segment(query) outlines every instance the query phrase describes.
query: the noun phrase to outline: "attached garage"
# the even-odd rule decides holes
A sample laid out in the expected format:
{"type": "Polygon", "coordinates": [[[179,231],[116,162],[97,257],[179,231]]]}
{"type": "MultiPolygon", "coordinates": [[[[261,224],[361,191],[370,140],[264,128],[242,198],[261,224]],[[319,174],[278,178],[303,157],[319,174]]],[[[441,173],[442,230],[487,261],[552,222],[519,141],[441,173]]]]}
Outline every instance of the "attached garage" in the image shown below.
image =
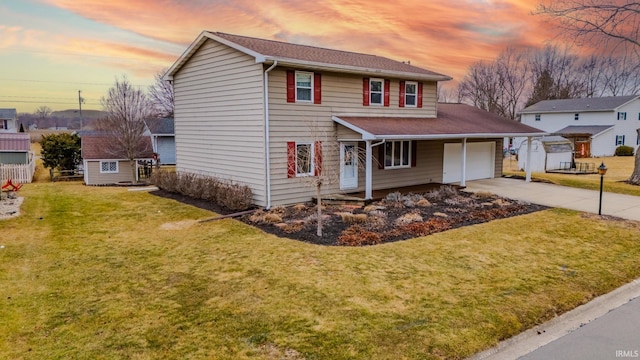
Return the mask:
{"type": "MultiPolygon", "coordinates": [[[[495,160],[496,142],[468,142],[466,145],[466,157],[465,180],[471,180],[493,178],[495,170],[495,160]]],[[[444,143],[443,170],[443,184],[462,182],[462,143],[444,143]]]]}

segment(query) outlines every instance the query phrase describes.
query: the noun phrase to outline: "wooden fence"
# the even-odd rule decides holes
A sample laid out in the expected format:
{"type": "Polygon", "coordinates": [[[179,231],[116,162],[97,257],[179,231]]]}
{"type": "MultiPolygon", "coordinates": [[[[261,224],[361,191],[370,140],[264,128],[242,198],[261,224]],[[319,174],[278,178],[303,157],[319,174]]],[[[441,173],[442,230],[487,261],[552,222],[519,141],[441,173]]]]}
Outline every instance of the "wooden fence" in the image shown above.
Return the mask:
{"type": "Polygon", "coordinates": [[[35,170],[35,161],[31,160],[29,164],[13,165],[15,164],[0,164],[0,178],[3,182],[10,178],[14,183],[31,183],[32,181],[35,170]]]}

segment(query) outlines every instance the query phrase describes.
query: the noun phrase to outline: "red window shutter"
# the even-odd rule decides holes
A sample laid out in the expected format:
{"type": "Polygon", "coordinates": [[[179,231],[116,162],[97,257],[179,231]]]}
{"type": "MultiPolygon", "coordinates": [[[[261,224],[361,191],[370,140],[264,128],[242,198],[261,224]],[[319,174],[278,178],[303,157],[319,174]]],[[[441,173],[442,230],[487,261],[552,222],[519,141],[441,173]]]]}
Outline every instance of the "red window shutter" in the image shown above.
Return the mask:
{"type": "Polygon", "coordinates": [[[321,74],[319,73],[314,73],[314,103],[317,104],[321,104],[321,74]]]}
{"type": "Polygon", "coordinates": [[[400,89],[399,92],[399,107],[404,107],[405,105],[405,81],[400,81],[399,84],[400,89]]]}
{"type": "Polygon", "coordinates": [[[384,106],[388,107],[390,103],[390,80],[386,80],[385,78],[384,83],[384,106]]]}
{"type": "Polygon", "coordinates": [[[287,102],[295,102],[295,72],[292,70],[287,70],[286,74],[287,78],[287,102]]]}
{"type": "Polygon", "coordinates": [[[422,108],[423,104],[423,99],[422,101],[423,93],[423,83],[419,81],[418,86],[417,103],[417,107],[420,108],[422,108]]]}
{"type": "Polygon", "coordinates": [[[369,106],[370,102],[370,87],[369,78],[363,78],[363,106],[369,106]]]}
{"type": "Polygon", "coordinates": [[[287,176],[288,178],[292,178],[296,176],[296,147],[295,142],[287,142],[287,176]]]}
{"type": "Polygon", "coordinates": [[[378,145],[378,158],[377,156],[378,164],[378,169],[384,169],[384,163],[385,149],[385,145],[384,143],[380,145],[378,145]]]}
{"type": "Polygon", "coordinates": [[[415,167],[417,163],[417,142],[418,141],[414,140],[412,141],[411,142],[411,167],[415,167]]]}
{"type": "Polygon", "coordinates": [[[315,141],[314,144],[314,176],[320,176],[322,173],[322,145],[321,141],[315,141]]]}

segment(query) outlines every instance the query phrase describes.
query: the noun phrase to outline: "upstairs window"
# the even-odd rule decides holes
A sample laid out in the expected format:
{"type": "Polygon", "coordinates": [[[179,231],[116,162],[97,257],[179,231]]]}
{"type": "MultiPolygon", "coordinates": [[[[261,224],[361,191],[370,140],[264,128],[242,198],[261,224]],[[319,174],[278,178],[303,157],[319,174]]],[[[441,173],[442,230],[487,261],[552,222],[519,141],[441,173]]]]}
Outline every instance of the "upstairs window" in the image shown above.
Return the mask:
{"type": "Polygon", "coordinates": [[[308,72],[295,72],[296,80],[296,101],[308,102],[312,101],[313,78],[313,74],[308,72]]]}
{"type": "Polygon", "coordinates": [[[321,73],[288,70],[286,73],[287,91],[287,102],[295,102],[321,104],[321,73]]]}
{"type": "Polygon", "coordinates": [[[368,102],[372,105],[383,105],[383,88],[384,80],[380,79],[370,79],[370,102],[368,102]]]}
{"type": "Polygon", "coordinates": [[[617,115],[617,120],[627,120],[627,113],[625,112],[618,112],[617,115]]]}
{"type": "Polygon", "coordinates": [[[541,114],[535,114],[535,121],[540,121],[541,119],[541,114]]]}
{"type": "Polygon", "coordinates": [[[574,114],[574,120],[577,121],[579,120],[579,113],[575,113],[577,114],[574,114]]]}

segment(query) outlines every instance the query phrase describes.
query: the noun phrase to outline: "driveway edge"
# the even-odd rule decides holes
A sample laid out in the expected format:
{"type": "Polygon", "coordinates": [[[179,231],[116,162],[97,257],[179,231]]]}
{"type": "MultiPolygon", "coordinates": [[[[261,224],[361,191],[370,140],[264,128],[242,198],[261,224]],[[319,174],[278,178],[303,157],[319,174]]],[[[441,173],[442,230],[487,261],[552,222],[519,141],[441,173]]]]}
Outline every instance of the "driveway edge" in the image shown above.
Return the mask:
{"type": "Polygon", "coordinates": [[[580,306],[545,323],[534,327],[506,340],[502,341],[494,347],[472,356],[467,360],[480,360],[489,359],[493,360],[506,359],[512,360],[523,356],[571,332],[630,301],[635,298],[640,296],[640,277],[608,293],[595,298],[589,302],[580,306]]]}

